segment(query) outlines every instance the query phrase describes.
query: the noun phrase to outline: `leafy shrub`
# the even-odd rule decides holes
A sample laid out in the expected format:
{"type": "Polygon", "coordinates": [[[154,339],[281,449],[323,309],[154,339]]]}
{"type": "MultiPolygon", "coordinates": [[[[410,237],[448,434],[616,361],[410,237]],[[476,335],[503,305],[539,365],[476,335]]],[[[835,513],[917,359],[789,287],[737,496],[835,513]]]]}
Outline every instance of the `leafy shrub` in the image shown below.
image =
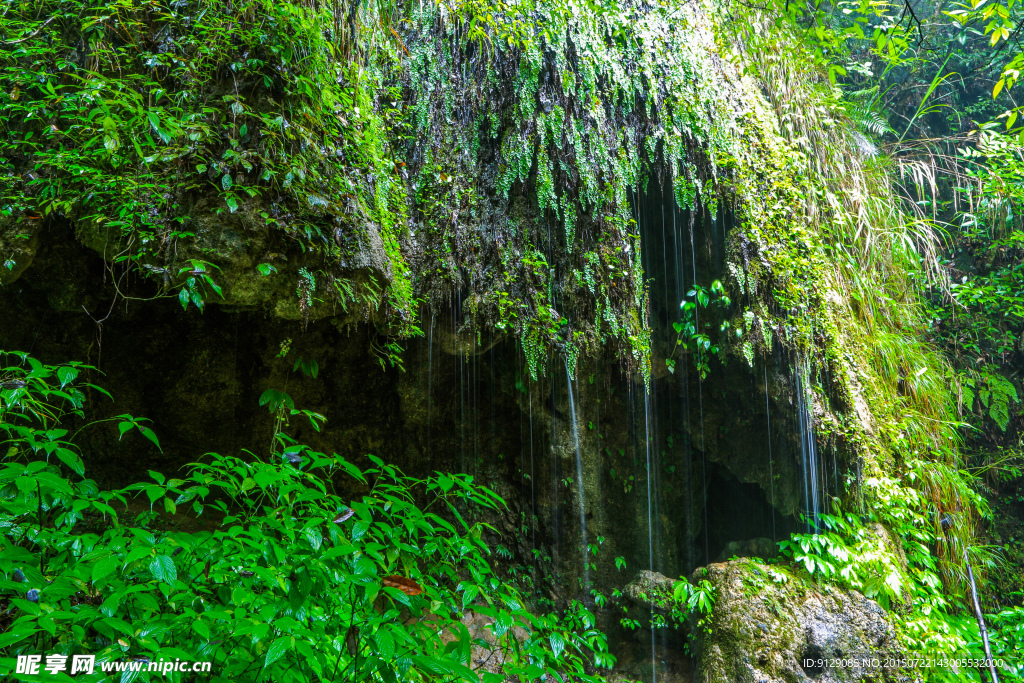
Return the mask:
{"type": "MultiPolygon", "coordinates": [[[[99,663],[131,659],[211,661],[213,670],[203,680],[344,681],[466,681],[518,679],[596,680],[585,671],[615,663],[590,613],[579,604],[564,615],[532,615],[517,592],[497,577],[487,561],[486,524],[469,520],[474,510],[502,508],[504,501],[463,474],[414,479],[370,455],[373,466],[364,470],[336,455],[326,455],[277,435],[271,457],[209,455],[178,479],[150,471],[152,481],[106,492],[84,476],[81,460],[61,423],[71,416],[83,416],[83,392],[74,382],[83,365],[49,367],[18,353],[21,363],[0,370],[0,429],[6,454],[0,468],[0,646],[6,653],[0,668],[13,672],[16,654],[94,654],[99,663]],[[472,634],[462,620],[468,610],[490,617],[490,635],[472,634]],[[479,671],[473,648],[483,648],[504,674],[479,671]],[[135,496],[146,502],[131,521],[124,513],[135,496]],[[342,497],[341,490],[360,490],[359,496],[342,497]]],[[[139,420],[122,415],[123,424],[156,438],[139,420]]],[[[171,672],[160,679],[186,681],[189,674],[171,672]]],[[[43,673],[42,680],[73,680],[43,673]]]]}
{"type": "MultiPolygon", "coordinates": [[[[864,525],[860,517],[850,514],[818,515],[823,528],[818,534],[793,534],[790,539],[778,542],[784,558],[789,558],[816,580],[825,580],[859,591],[890,609],[903,645],[910,654],[924,657],[981,658],[985,656],[978,624],[973,613],[957,600],[955,593],[944,587],[931,547],[939,543],[932,522],[924,511],[926,503],[917,491],[890,479],[869,478],[865,484],[874,490],[875,498],[883,503],[869,519],[884,522],[893,540],[902,544],[907,563],[903,567],[883,534],[864,525]]],[[[1016,655],[1024,641],[1024,610],[1017,608],[986,617],[994,658],[1004,660],[1000,680],[1023,681],[1016,655]]],[[[918,670],[929,683],[942,683],[969,680],[989,680],[975,671],[946,667],[931,667],[918,670]]],[[[971,553],[974,563],[992,563],[984,548],[974,548],[971,553]]]]}
{"type": "MultiPolygon", "coordinates": [[[[87,244],[91,238],[119,245],[109,253],[161,285],[161,296],[177,296],[183,306],[199,306],[218,290],[211,264],[182,256],[197,254],[194,233],[187,229],[197,197],[205,196],[216,213],[258,212],[265,224],[310,250],[337,257],[342,248],[333,233],[340,220],[348,218],[347,199],[358,195],[362,209],[373,214],[394,270],[395,280],[382,292],[346,280],[379,305],[384,297],[399,311],[411,306],[411,284],[397,244],[405,192],[386,140],[397,110],[376,105],[377,98],[398,99],[382,82],[400,45],[385,13],[362,29],[358,7],[339,2],[317,3],[244,0],[227,5],[209,0],[43,0],[31,3],[5,3],[0,23],[0,128],[0,219],[21,219],[16,232],[27,240],[49,216],[74,222],[87,244]],[[286,216],[273,213],[264,198],[289,206],[286,216]],[[351,57],[357,48],[372,64],[351,57]]],[[[313,295],[305,289],[298,303],[308,309],[313,295]]],[[[15,261],[0,259],[0,269],[13,270],[15,261]]]]}
{"type": "Polygon", "coordinates": [[[1024,606],[1005,609],[990,617],[988,627],[994,632],[991,640],[993,657],[1005,659],[1005,665],[1003,671],[1000,675],[1002,680],[1013,681],[1024,681],[1024,659],[1020,658],[1020,653],[1024,652],[1024,606]]]}
{"type": "Polygon", "coordinates": [[[818,519],[824,528],[821,532],[810,534],[794,534],[787,540],[778,543],[783,555],[792,559],[812,576],[836,581],[848,587],[856,589],[887,606],[901,598],[904,592],[905,579],[891,551],[885,547],[884,539],[868,532],[855,516],[819,514],[818,519]]]}
{"type": "MultiPolygon", "coordinates": [[[[619,623],[626,629],[635,630],[640,628],[661,629],[686,627],[689,636],[693,636],[695,628],[711,634],[710,617],[713,613],[716,596],[716,588],[709,580],[701,579],[695,585],[685,578],[673,580],[670,585],[659,585],[653,582],[649,583],[646,589],[637,592],[632,597],[648,605],[651,609],[649,623],[642,624],[640,620],[631,617],[629,608],[621,604],[623,616],[619,623]]],[[[598,605],[605,605],[606,599],[594,590],[598,605]]],[[[621,570],[626,566],[623,558],[617,558],[616,563],[621,570]]],[[[621,597],[622,593],[617,590],[612,594],[615,599],[621,597]]],[[[689,651],[690,643],[685,643],[684,648],[689,651]]]]}

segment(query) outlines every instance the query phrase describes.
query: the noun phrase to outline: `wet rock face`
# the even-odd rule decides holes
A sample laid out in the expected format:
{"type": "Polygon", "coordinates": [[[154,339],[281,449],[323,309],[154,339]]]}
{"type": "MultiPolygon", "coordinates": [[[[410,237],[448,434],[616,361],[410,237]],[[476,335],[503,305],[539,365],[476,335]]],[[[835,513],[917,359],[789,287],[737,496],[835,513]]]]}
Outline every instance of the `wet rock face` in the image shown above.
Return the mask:
{"type": "Polygon", "coordinates": [[[749,557],[770,558],[775,557],[778,553],[778,549],[777,544],[768,538],[761,537],[742,541],[735,541],[728,543],[715,561],[720,562],[726,561],[734,557],[749,557]]]}
{"type": "Polygon", "coordinates": [[[886,658],[898,658],[900,653],[894,630],[881,606],[858,593],[807,582],[783,568],[770,566],[748,559],[710,565],[696,573],[693,580],[708,579],[716,588],[717,595],[709,633],[694,627],[700,683],[791,683],[810,681],[822,683],[899,681],[905,678],[904,670],[884,667],[886,658]]]}
{"type": "Polygon", "coordinates": [[[642,569],[633,580],[623,588],[623,595],[630,600],[638,604],[657,607],[663,607],[666,602],[672,600],[674,588],[677,581],[657,572],[642,569]]]}
{"type": "Polygon", "coordinates": [[[198,202],[184,225],[195,238],[171,243],[173,248],[145,257],[127,278],[111,264],[123,245],[116,229],[89,224],[79,225],[53,219],[19,217],[0,220],[0,286],[13,285],[31,270],[46,273],[49,279],[50,307],[58,311],[80,311],[82,305],[90,306],[90,297],[105,286],[104,272],[118,281],[120,293],[143,299],[172,295],[196,260],[205,262],[213,280],[221,287],[222,297],[209,292],[206,301],[232,311],[249,311],[284,320],[331,319],[337,326],[368,322],[384,325],[384,316],[374,306],[366,309],[353,305],[367,290],[384,290],[395,278],[378,226],[362,215],[348,224],[337,220],[320,228],[334,239],[326,265],[309,260],[303,249],[274,226],[275,206],[254,200],[236,214],[220,214],[211,199],[198,202]],[[303,268],[324,272],[316,286],[320,288],[309,309],[303,311],[295,288],[301,283],[303,268]],[[344,278],[344,296],[340,304],[329,296],[335,280],[344,278]],[[85,270],[88,261],[106,260],[107,266],[85,270]],[[256,268],[262,264],[273,267],[272,275],[265,275],[256,268]]]}
{"type": "Polygon", "coordinates": [[[683,614],[675,609],[674,590],[678,580],[650,570],[641,570],[622,589],[627,618],[645,626],[623,635],[618,641],[613,643],[618,661],[614,671],[607,678],[608,683],[635,683],[655,681],[662,683],[693,683],[693,663],[687,650],[685,629],[666,627],[655,629],[647,627],[653,615],[659,615],[665,622],[674,624],[673,611],[678,616],[683,614]]]}

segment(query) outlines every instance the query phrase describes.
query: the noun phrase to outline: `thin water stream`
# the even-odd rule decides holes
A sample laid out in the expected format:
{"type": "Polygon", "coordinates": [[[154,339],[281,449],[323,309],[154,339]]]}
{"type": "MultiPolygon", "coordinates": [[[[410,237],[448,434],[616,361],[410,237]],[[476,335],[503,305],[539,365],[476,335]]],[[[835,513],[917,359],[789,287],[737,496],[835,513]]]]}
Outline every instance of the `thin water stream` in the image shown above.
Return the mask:
{"type": "Polygon", "coordinates": [[[575,457],[578,508],[580,525],[582,561],[583,580],[582,587],[585,595],[590,589],[591,584],[590,577],[590,566],[588,558],[588,546],[586,518],[585,484],[583,476],[583,469],[579,438],[577,411],[573,391],[573,379],[570,373],[567,361],[565,367],[572,435],[575,457]]]}
{"type": "Polygon", "coordinates": [[[804,490],[804,496],[808,530],[815,533],[819,530],[819,517],[821,510],[821,484],[819,476],[817,438],[815,434],[809,389],[810,364],[806,359],[795,363],[798,406],[798,414],[804,490]]]}

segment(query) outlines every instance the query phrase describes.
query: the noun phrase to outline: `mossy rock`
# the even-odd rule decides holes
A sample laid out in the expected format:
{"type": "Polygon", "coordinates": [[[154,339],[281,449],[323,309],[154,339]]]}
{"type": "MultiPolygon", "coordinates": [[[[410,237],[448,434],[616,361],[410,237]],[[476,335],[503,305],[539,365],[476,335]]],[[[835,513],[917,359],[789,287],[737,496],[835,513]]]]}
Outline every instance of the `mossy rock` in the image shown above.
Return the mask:
{"type": "Polygon", "coordinates": [[[706,629],[694,627],[700,683],[794,683],[811,680],[823,683],[865,681],[897,681],[906,678],[903,669],[884,667],[885,660],[901,657],[896,632],[886,612],[875,602],[856,592],[810,582],[787,568],[746,558],[708,566],[696,572],[692,580],[708,579],[716,589],[716,602],[706,629]],[[850,659],[867,665],[853,666],[850,659]]]}

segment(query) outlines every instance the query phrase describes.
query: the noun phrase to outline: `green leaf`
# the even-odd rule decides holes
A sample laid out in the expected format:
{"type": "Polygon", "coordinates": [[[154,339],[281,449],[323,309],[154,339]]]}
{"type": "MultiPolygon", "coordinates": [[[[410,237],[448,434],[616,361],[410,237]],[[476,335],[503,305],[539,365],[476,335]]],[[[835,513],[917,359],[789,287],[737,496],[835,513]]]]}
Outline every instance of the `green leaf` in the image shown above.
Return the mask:
{"type": "Polygon", "coordinates": [[[261,394],[259,401],[259,406],[267,406],[271,413],[283,408],[294,409],[295,405],[293,400],[287,393],[274,389],[268,389],[261,394]]]}
{"type": "Polygon", "coordinates": [[[96,562],[93,566],[91,574],[91,581],[95,583],[105,578],[114,572],[120,564],[119,558],[115,556],[108,556],[96,562]]]}
{"type": "Polygon", "coordinates": [[[514,622],[513,618],[511,614],[503,611],[504,612],[499,613],[492,626],[495,637],[499,637],[505,634],[512,626],[514,622]]]}
{"type": "Polygon", "coordinates": [[[319,550],[323,542],[323,538],[318,527],[311,527],[304,530],[304,534],[311,547],[315,550],[319,550]]]}
{"type": "Polygon", "coordinates": [[[151,548],[147,547],[141,547],[139,548],[135,548],[129,553],[125,559],[125,563],[126,565],[141,559],[151,556],[153,552],[151,548]]]}
{"type": "Polygon", "coordinates": [[[205,640],[209,640],[211,637],[211,632],[207,623],[203,619],[197,618],[191,622],[191,627],[193,631],[205,640]]]}
{"type": "Polygon", "coordinates": [[[368,530],[370,526],[370,522],[365,520],[360,520],[353,525],[351,539],[355,541],[359,540],[368,530]]]}
{"type": "Polygon", "coordinates": [[[62,389],[76,378],[79,372],[77,368],[63,366],[57,369],[57,376],[62,389]]]}
{"type": "Polygon", "coordinates": [[[390,660],[395,656],[395,646],[394,639],[388,631],[383,629],[379,629],[374,634],[374,639],[377,645],[379,654],[386,659],[390,660]]]}
{"type": "Polygon", "coordinates": [[[73,452],[65,448],[58,448],[55,453],[59,459],[71,468],[74,472],[80,476],[84,476],[84,465],[80,457],[73,452]]]}
{"type": "Polygon", "coordinates": [[[562,635],[557,632],[552,632],[549,637],[549,641],[553,654],[556,659],[560,657],[565,647],[565,641],[562,635]]]}
{"type": "Polygon", "coordinates": [[[265,668],[282,657],[290,647],[291,637],[283,636],[276,639],[270,646],[267,651],[265,659],[264,668],[265,668]]]}
{"type": "Polygon", "coordinates": [[[365,484],[367,481],[363,472],[355,465],[342,458],[339,458],[339,462],[348,474],[358,481],[365,484]]]}
{"type": "Polygon", "coordinates": [[[155,433],[149,428],[143,425],[137,425],[138,429],[142,434],[144,436],[154,444],[158,449],[162,451],[159,441],[155,433]]]}
{"type": "Polygon", "coordinates": [[[172,559],[168,556],[164,555],[157,555],[150,564],[149,568],[154,577],[158,580],[173,586],[177,578],[176,569],[172,559]]]}

